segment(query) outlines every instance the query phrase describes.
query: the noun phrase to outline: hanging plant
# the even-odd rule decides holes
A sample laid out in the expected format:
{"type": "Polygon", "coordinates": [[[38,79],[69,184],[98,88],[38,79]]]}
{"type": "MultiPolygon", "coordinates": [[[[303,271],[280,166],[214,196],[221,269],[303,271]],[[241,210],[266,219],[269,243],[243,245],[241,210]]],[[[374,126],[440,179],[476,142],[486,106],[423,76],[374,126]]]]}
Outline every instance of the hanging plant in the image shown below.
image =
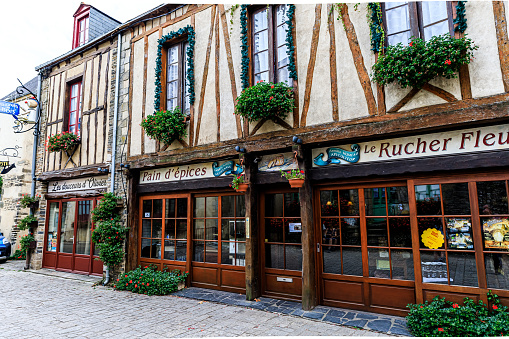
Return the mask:
{"type": "Polygon", "coordinates": [[[250,121],[255,121],[263,119],[269,119],[273,120],[277,118],[285,119],[288,113],[294,109],[294,94],[291,87],[284,83],[274,83],[262,81],[251,87],[245,89],[237,99],[235,107],[235,113],[246,118],[250,121]]]}
{"type": "Polygon", "coordinates": [[[379,57],[378,61],[373,66],[373,72],[372,77],[374,82],[384,85],[396,82],[403,88],[409,87],[420,88],[427,83],[436,77],[440,76],[448,79],[457,77],[456,73],[461,65],[469,64],[473,57],[473,51],[477,49],[472,40],[467,37],[456,39],[448,34],[438,36],[434,36],[427,42],[419,38],[413,38],[407,47],[400,43],[394,46],[388,46],[385,53],[379,57]]]}
{"type": "Polygon", "coordinates": [[[232,182],[230,185],[231,187],[237,191],[242,192],[246,192],[249,185],[249,184],[245,182],[245,176],[242,174],[233,177],[232,182]]]}
{"type": "Polygon", "coordinates": [[[80,137],[75,134],[68,132],[62,132],[50,136],[46,144],[47,151],[52,152],[64,151],[69,152],[81,142],[80,137]]]}
{"type": "Polygon", "coordinates": [[[382,11],[380,2],[372,2],[368,4],[368,12],[367,16],[369,21],[371,42],[371,48],[374,52],[378,52],[383,51],[383,48],[385,40],[385,32],[383,28],[382,11]]]}
{"type": "Polygon", "coordinates": [[[30,207],[36,207],[36,204],[37,206],[40,199],[42,197],[39,195],[38,194],[33,197],[29,194],[22,194],[22,196],[19,202],[21,206],[21,207],[25,208],[30,207]]]}
{"type": "Polygon", "coordinates": [[[36,217],[32,215],[28,215],[19,222],[18,227],[21,230],[25,230],[29,228],[33,225],[34,227],[37,225],[37,221],[38,221],[36,217]]]}
{"type": "Polygon", "coordinates": [[[290,171],[286,171],[280,170],[281,176],[288,180],[292,188],[299,188],[303,186],[305,177],[304,172],[305,171],[294,169],[290,171]]]}
{"type": "Polygon", "coordinates": [[[99,258],[105,265],[111,268],[120,263],[124,260],[124,242],[128,228],[124,227],[118,208],[118,202],[121,198],[117,197],[112,193],[105,193],[96,208],[92,209],[92,219],[95,224],[95,228],[92,234],[92,240],[99,249],[99,258]]]}
{"type": "Polygon", "coordinates": [[[192,26],[189,25],[176,31],[171,32],[161,37],[158,41],[158,47],[155,71],[155,92],[154,109],[157,111],[160,107],[160,96],[162,89],[161,83],[162,63],[162,51],[165,43],[171,40],[187,34],[188,47],[186,51],[187,59],[187,76],[190,105],[193,105],[195,100],[194,79],[194,56],[195,36],[195,32],[192,26]]]}
{"type": "Polygon", "coordinates": [[[152,115],[150,115],[143,119],[141,125],[144,129],[146,134],[151,138],[155,139],[165,144],[170,145],[175,140],[181,140],[187,136],[187,130],[186,117],[177,106],[174,110],[164,110],[156,112],[152,115]]]}

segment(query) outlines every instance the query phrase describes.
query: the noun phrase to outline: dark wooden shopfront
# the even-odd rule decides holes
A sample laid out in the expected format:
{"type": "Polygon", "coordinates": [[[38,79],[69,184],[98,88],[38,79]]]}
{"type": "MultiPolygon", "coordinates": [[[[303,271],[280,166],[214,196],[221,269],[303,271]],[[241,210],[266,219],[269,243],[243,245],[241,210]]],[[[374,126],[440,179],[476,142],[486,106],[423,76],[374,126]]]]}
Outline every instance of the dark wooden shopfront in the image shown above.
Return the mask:
{"type": "Polygon", "coordinates": [[[48,200],[48,208],[46,212],[46,237],[44,242],[43,261],[43,267],[48,268],[82,274],[97,275],[102,275],[103,271],[103,265],[102,261],[98,260],[98,249],[96,249],[92,241],[91,236],[94,226],[91,217],[91,211],[97,205],[99,198],[80,198],[73,199],[48,200]]]}

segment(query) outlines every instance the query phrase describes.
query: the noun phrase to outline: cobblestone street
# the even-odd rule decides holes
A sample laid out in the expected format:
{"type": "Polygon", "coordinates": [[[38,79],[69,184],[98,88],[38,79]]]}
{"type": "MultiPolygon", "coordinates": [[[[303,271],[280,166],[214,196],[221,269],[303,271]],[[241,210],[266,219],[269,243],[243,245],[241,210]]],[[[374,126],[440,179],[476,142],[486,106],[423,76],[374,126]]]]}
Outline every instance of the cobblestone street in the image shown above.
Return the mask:
{"type": "Polygon", "coordinates": [[[68,274],[47,275],[48,270],[30,271],[25,272],[21,270],[22,264],[17,262],[0,264],[0,290],[2,303],[1,338],[29,338],[33,337],[54,338],[73,337],[94,338],[140,337],[144,338],[261,336],[389,336],[382,333],[320,322],[297,317],[173,296],[148,296],[116,291],[110,288],[92,286],[95,279],[87,277],[78,277],[68,274]]]}

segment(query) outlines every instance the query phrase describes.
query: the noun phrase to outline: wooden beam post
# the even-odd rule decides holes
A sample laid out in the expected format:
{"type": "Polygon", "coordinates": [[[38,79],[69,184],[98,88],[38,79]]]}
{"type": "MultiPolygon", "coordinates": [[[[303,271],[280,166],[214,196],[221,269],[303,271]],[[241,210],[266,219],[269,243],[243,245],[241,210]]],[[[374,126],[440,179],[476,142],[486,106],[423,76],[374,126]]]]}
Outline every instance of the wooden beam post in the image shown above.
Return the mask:
{"type": "Polygon", "coordinates": [[[502,78],[505,92],[509,92],[509,40],[507,26],[504,3],[501,1],[493,1],[492,3],[495,22],[496,31],[500,64],[502,74],[502,78]]]}
{"type": "Polygon", "coordinates": [[[139,172],[137,171],[128,175],[128,190],[127,213],[127,227],[129,227],[126,246],[126,261],[125,268],[126,272],[135,269],[138,264],[138,248],[139,212],[137,188],[139,181],[139,172]]]}
{"type": "Polygon", "coordinates": [[[297,154],[299,169],[305,171],[305,179],[303,187],[299,189],[299,196],[301,213],[302,233],[301,237],[302,247],[302,310],[312,310],[317,304],[316,291],[315,258],[315,241],[313,219],[312,196],[312,189],[309,177],[308,163],[311,158],[305,156],[302,145],[297,145],[292,148],[297,154]]]}
{"type": "Polygon", "coordinates": [[[259,250],[259,234],[257,218],[258,209],[257,208],[258,199],[257,188],[255,184],[255,179],[257,170],[257,166],[253,161],[253,157],[247,154],[243,154],[243,163],[245,170],[245,181],[250,183],[248,190],[245,194],[246,237],[246,258],[245,263],[246,291],[246,300],[253,300],[261,295],[260,273],[259,250]]]}

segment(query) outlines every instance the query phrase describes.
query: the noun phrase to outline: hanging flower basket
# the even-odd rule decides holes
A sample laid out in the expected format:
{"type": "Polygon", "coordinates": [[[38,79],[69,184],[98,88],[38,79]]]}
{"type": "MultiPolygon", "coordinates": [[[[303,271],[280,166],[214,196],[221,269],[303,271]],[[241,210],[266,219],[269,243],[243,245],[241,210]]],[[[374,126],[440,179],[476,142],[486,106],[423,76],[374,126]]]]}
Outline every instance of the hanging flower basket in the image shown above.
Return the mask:
{"type": "Polygon", "coordinates": [[[164,110],[156,112],[152,115],[147,116],[142,122],[141,125],[149,137],[167,145],[169,145],[175,140],[181,140],[187,136],[187,118],[178,107],[172,110],[164,110]]]}
{"type": "Polygon", "coordinates": [[[301,188],[304,184],[304,180],[305,176],[304,175],[304,171],[294,169],[290,171],[286,171],[280,170],[281,176],[285,178],[289,181],[291,187],[294,188],[301,188]]]}
{"type": "Polygon", "coordinates": [[[233,176],[232,183],[229,185],[237,191],[240,192],[246,192],[249,186],[249,183],[245,182],[245,178],[243,174],[241,174],[237,176],[233,176]]]}
{"type": "Polygon", "coordinates": [[[235,190],[238,192],[246,192],[249,186],[249,184],[247,183],[242,183],[240,184],[239,184],[237,189],[235,190]]]}
{"type": "Polygon", "coordinates": [[[75,134],[67,132],[63,132],[50,136],[46,145],[48,152],[55,152],[64,151],[69,152],[79,145],[81,141],[79,136],[75,134]]]}

